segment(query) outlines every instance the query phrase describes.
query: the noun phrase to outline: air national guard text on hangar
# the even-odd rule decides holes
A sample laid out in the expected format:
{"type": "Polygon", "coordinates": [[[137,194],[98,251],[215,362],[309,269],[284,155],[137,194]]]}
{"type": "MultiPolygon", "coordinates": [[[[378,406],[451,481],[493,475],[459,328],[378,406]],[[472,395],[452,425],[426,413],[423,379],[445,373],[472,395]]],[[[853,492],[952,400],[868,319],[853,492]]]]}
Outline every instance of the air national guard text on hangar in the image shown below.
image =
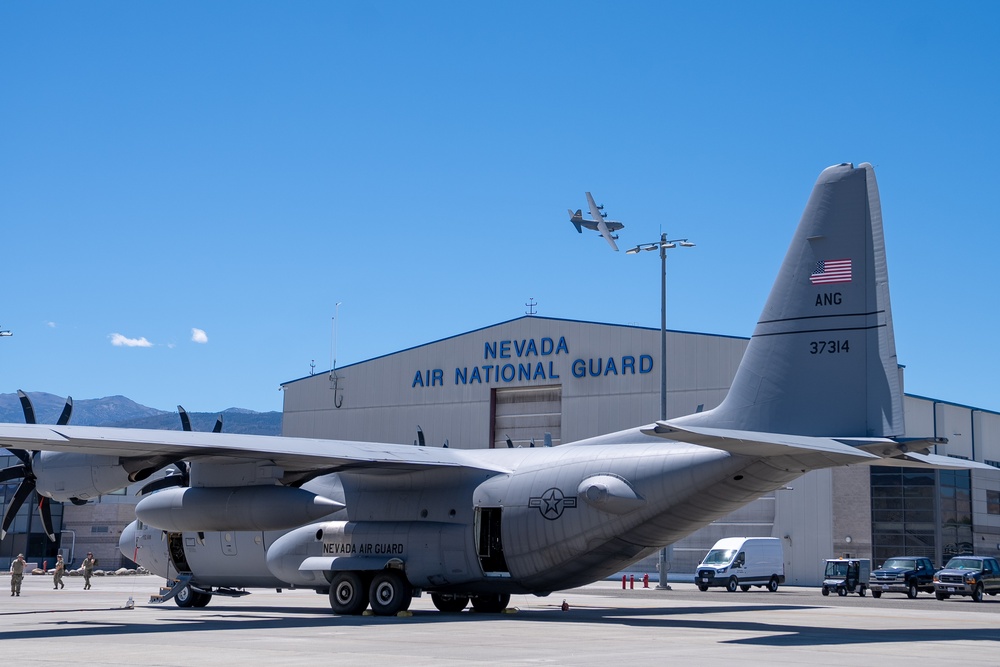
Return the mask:
{"type": "MultiPolygon", "coordinates": [[[[510,382],[560,379],[560,372],[565,372],[561,360],[571,355],[565,336],[556,339],[550,338],[490,341],[484,343],[483,359],[488,363],[471,366],[456,366],[454,370],[454,385],[512,383],[510,382]]],[[[651,355],[642,354],[637,356],[629,355],[602,357],[576,358],[569,365],[569,374],[576,378],[645,374],[653,370],[653,359],[651,355]]],[[[444,368],[416,370],[411,386],[424,388],[445,385],[444,368]]]]}

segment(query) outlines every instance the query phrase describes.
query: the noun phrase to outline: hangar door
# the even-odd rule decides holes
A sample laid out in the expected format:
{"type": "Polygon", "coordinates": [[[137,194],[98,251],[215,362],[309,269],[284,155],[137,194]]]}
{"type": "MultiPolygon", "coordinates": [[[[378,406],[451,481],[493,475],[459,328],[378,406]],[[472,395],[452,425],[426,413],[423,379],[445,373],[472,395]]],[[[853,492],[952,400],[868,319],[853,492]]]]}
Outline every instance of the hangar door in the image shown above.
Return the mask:
{"type": "Polygon", "coordinates": [[[546,432],[551,434],[552,445],[561,444],[561,386],[556,386],[494,389],[492,394],[493,412],[493,448],[507,448],[506,440],[508,435],[514,446],[528,447],[533,440],[537,448],[543,446],[546,432]]]}

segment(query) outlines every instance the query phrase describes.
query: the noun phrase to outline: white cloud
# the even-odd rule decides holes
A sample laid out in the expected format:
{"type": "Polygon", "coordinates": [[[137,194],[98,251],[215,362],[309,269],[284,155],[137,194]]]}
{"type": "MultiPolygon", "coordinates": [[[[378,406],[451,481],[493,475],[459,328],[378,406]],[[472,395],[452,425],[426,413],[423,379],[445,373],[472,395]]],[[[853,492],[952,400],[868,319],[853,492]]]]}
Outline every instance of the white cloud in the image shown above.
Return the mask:
{"type": "Polygon", "coordinates": [[[208,338],[206,333],[204,330],[196,328],[192,328],[192,332],[191,339],[194,342],[203,344],[208,342],[208,338]]]}
{"type": "Polygon", "coordinates": [[[56,328],[57,324],[53,321],[49,321],[48,323],[47,321],[47,326],[50,328],[56,328]]]}
{"type": "Polygon", "coordinates": [[[154,345],[144,337],[136,339],[132,338],[128,338],[118,333],[113,333],[109,335],[112,345],[116,346],[135,347],[151,347],[154,345]]]}

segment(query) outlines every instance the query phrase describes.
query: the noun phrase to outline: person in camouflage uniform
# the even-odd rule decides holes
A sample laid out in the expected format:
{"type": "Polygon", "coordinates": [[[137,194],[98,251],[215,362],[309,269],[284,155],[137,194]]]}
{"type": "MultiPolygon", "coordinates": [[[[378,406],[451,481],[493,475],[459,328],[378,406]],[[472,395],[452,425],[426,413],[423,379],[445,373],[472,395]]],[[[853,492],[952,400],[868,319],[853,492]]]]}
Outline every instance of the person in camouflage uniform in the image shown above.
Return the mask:
{"type": "Polygon", "coordinates": [[[62,580],[65,572],[65,565],[62,554],[57,556],[57,561],[55,565],[53,577],[54,589],[65,588],[64,584],[62,580]]]}
{"type": "Polygon", "coordinates": [[[82,563],[84,580],[85,582],[84,590],[90,589],[91,585],[90,581],[97,563],[97,560],[92,553],[88,552],[87,556],[82,563]]]}
{"type": "Polygon", "coordinates": [[[24,571],[26,564],[23,554],[18,554],[17,558],[12,562],[10,567],[11,577],[11,596],[20,596],[21,586],[23,579],[24,571]]]}

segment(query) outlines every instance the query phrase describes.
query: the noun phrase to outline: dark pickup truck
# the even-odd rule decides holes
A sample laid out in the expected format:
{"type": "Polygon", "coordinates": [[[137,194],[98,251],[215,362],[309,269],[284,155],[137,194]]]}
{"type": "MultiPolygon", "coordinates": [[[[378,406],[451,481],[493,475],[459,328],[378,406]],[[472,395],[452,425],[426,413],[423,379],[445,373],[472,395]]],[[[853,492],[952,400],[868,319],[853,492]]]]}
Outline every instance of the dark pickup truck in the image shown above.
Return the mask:
{"type": "Polygon", "coordinates": [[[956,556],[949,561],[945,567],[934,575],[935,593],[938,600],[946,600],[952,595],[970,596],[974,602],[981,602],[984,594],[995,595],[1000,592],[1000,564],[994,557],[956,556]]]}
{"type": "Polygon", "coordinates": [[[935,586],[933,578],[936,571],[930,559],[923,557],[900,556],[887,559],[881,567],[870,574],[870,588],[873,597],[879,598],[883,592],[906,593],[909,598],[916,598],[919,591],[930,593],[935,593],[935,586]]]}

